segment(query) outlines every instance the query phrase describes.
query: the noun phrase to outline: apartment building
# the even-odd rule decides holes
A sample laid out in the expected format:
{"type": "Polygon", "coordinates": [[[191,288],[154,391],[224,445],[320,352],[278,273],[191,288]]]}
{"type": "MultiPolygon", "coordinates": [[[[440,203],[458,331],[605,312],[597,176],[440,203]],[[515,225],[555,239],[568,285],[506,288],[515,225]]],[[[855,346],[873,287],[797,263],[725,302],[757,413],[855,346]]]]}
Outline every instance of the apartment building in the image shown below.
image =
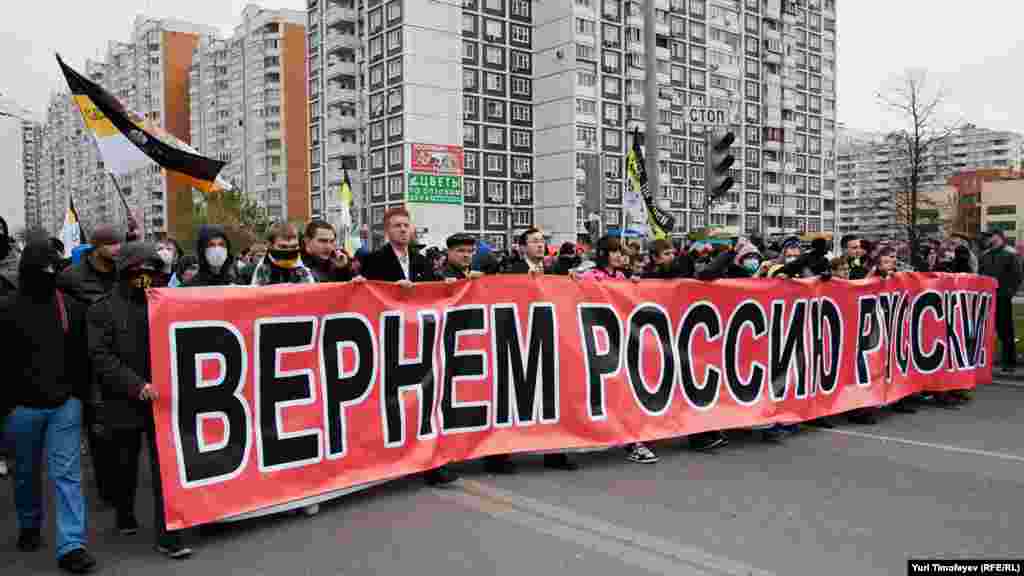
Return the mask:
{"type": "Polygon", "coordinates": [[[514,233],[533,224],[532,96],[532,3],[521,0],[465,0],[445,3],[428,0],[310,0],[309,19],[312,160],[311,183],[312,210],[331,219],[337,214],[337,191],[346,170],[352,180],[358,207],[356,222],[365,226],[375,246],[383,241],[383,214],[388,207],[404,203],[413,212],[421,241],[438,244],[450,233],[466,230],[499,247],[506,247],[514,233]],[[424,170],[423,155],[447,166],[445,180],[458,194],[425,194],[418,178],[432,174],[424,170]]]}
{"type": "Polygon", "coordinates": [[[201,152],[228,163],[220,175],[262,204],[274,220],[307,221],[310,214],[308,187],[309,169],[309,135],[307,123],[306,40],[306,13],[292,10],[267,10],[255,5],[247,5],[231,38],[203,35],[193,51],[189,75],[190,123],[191,144],[201,152]]]}
{"type": "Polygon", "coordinates": [[[39,165],[42,135],[42,124],[34,121],[22,121],[21,125],[22,163],[21,162],[23,180],[25,225],[26,230],[31,230],[40,226],[39,187],[39,165]]]}
{"type": "Polygon", "coordinates": [[[535,40],[535,94],[536,220],[558,240],[573,240],[585,227],[589,194],[598,189],[605,227],[624,226],[621,205],[625,179],[625,161],[635,129],[642,135],[648,157],[656,153],[658,169],[648,175],[659,180],[660,204],[676,216],[676,235],[708,226],[727,229],[735,233],[771,235],[785,233],[833,231],[835,220],[835,1],[739,0],[653,0],[655,67],[648,66],[644,2],[611,0],[573,0],[564,2],[534,4],[535,40]],[[704,221],[704,127],[688,122],[685,113],[688,106],[710,106],[727,110],[732,121],[735,187],[711,211],[709,223],[704,221]],[[657,107],[657,134],[647,135],[647,105],[657,107]],[[645,84],[651,76],[657,83],[657,102],[646,103],[645,84]]]}
{"type": "MultiPolygon", "coordinates": [[[[898,194],[906,189],[909,173],[907,156],[899,142],[881,135],[873,136],[862,134],[851,137],[845,134],[841,139],[837,158],[840,211],[839,233],[844,234],[856,233],[872,237],[889,238],[902,234],[907,213],[898,194]]],[[[1024,164],[1024,136],[1013,132],[993,130],[967,125],[945,139],[935,144],[924,158],[919,189],[923,198],[939,198],[931,192],[944,188],[951,176],[966,171],[992,169],[1020,169],[1024,164]]],[[[922,200],[921,209],[928,211],[941,210],[942,206],[932,206],[933,202],[922,200]]]]}

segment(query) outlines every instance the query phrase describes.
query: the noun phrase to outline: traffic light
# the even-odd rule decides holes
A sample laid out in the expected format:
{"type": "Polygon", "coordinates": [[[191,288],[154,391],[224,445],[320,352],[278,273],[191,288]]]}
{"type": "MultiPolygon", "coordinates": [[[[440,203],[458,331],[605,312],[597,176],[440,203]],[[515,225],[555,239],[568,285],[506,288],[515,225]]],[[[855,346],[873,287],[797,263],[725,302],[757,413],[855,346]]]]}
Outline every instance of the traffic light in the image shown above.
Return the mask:
{"type": "Polygon", "coordinates": [[[709,204],[721,198],[735,183],[733,178],[728,173],[736,158],[730,153],[730,148],[735,140],[735,135],[731,132],[727,132],[723,135],[713,135],[708,139],[705,157],[706,165],[705,175],[706,201],[709,204]]]}

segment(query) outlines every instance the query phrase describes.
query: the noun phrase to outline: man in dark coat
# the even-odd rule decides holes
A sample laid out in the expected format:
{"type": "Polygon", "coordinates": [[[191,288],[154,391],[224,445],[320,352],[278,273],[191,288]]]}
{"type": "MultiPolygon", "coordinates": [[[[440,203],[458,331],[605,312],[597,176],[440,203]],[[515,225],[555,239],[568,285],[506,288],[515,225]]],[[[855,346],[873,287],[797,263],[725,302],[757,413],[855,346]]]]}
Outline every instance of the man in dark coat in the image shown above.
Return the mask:
{"type": "Polygon", "coordinates": [[[999,229],[990,234],[987,250],[980,257],[979,268],[980,274],[994,278],[998,281],[996,305],[996,325],[1002,357],[1002,371],[1008,375],[1015,373],[1016,357],[1015,331],[1013,309],[1013,297],[1021,284],[1021,270],[1018,256],[1007,247],[1004,233],[999,229]]]}
{"type": "Polygon", "coordinates": [[[329,282],[345,282],[352,279],[350,268],[339,266],[336,261],[337,249],[337,239],[334,227],[326,221],[320,220],[312,220],[306,227],[303,240],[304,248],[302,257],[305,264],[312,272],[318,283],[329,282]]]}
{"type": "Polygon", "coordinates": [[[157,550],[170,558],[184,558],[192,553],[183,543],[180,533],[166,531],[160,473],[155,440],[155,426],[150,401],[155,398],[150,365],[149,331],[147,290],[166,282],[166,276],[162,274],[163,263],[154,244],[137,242],[124,245],[118,261],[119,282],[113,294],[91,307],[88,312],[88,330],[89,352],[104,402],[104,420],[108,428],[112,447],[116,450],[119,466],[115,491],[118,530],[124,535],[136,534],[139,526],[134,513],[138,476],[138,463],[144,432],[148,440],[149,461],[153,484],[154,518],[157,550]]]}
{"type": "Polygon", "coordinates": [[[186,287],[221,286],[235,285],[238,272],[235,264],[230,241],[222,227],[214,225],[202,225],[198,231],[196,245],[196,253],[199,263],[199,270],[191,280],[182,284],[186,287]]]}
{"type": "Polygon", "coordinates": [[[81,433],[83,400],[88,400],[88,380],[77,376],[86,370],[83,307],[57,289],[55,267],[60,259],[43,233],[33,233],[21,257],[18,290],[0,313],[0,332],[13,336],[6,341],[5,370],[7,377],[0,398],[0,415],[7,413],[7,431],[15,449],[15,503],[19,528],[18,549],[32,552],[41,546],[43,490],[37,474],[45,453],[48,475],[55,486],[58,565],[71,573],[91,572],[97,563],[85,549],[87,509],[81,487],[81,433]]]}
{"type": "MultiPolygon", "coordinates": [[[[409,212],[403,207],[390,208],[385,214],[384,221],[389,244],[367,256],[364,261],[361,276],[356,278],[357,282],[367,280],[394,282],[407,289],[413,289],[414,283],[441,280],[435,276],[432,266],[424,256],[412,251],[410,247],[414,231],[409,212]]],[[[430,485],[448,484],[458,479],[458,475],[447,466],[441,466],[425,473],[425,480],[430,485]]]]}
{"type": "Polygon", "coordinates": [[[529,273],[542,275],[548,272],[545,267],[546,243],[543,232],[534,226],[525,231],[519,236],[518,241],[523,258],[514,260],[505,268],[504,272],[512,274],[525,274],[529,273]]]}
{"type": "Polygon", "coordinates": [[[558,256],[554,264],[551,268],[551,274],[563,276],[568,276],[570,271],[579,266],[581,259],[577,254],[575,244],[568,242],[564,242],[560,247],[558,256]]]}

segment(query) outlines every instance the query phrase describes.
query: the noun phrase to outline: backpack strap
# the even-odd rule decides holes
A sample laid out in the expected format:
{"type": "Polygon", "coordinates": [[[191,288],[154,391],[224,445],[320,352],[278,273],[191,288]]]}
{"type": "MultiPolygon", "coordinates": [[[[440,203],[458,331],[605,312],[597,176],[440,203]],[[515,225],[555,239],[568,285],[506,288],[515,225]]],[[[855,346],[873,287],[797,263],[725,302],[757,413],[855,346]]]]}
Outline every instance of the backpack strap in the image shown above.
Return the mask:
{"type": "Polygon", "coordinates": [[[69,325],[63,292],[60,290],[56,290],[56,304],[58,313],[65,335],[69,334],[69,325]]]}

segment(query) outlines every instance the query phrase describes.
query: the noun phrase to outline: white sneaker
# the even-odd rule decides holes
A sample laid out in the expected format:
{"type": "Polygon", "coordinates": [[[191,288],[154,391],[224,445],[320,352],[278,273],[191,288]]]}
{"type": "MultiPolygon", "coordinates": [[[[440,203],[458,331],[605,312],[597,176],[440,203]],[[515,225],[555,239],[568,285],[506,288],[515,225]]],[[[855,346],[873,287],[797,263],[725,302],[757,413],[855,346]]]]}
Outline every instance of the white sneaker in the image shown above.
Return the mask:
{"type": "Polygon", "coordinates": [[[641,443],[635,443],[627,446],[627,459],[634,462],[641,463],[656,463],[660,459],[647,447],[641,443]]]}
{"type": "Polygon", "coordinates": [[[307,506],[302,509],[303,514],[307,516],[314,516],[318,514],[320,510],[320,504],[318,503],[307,506]]]}

